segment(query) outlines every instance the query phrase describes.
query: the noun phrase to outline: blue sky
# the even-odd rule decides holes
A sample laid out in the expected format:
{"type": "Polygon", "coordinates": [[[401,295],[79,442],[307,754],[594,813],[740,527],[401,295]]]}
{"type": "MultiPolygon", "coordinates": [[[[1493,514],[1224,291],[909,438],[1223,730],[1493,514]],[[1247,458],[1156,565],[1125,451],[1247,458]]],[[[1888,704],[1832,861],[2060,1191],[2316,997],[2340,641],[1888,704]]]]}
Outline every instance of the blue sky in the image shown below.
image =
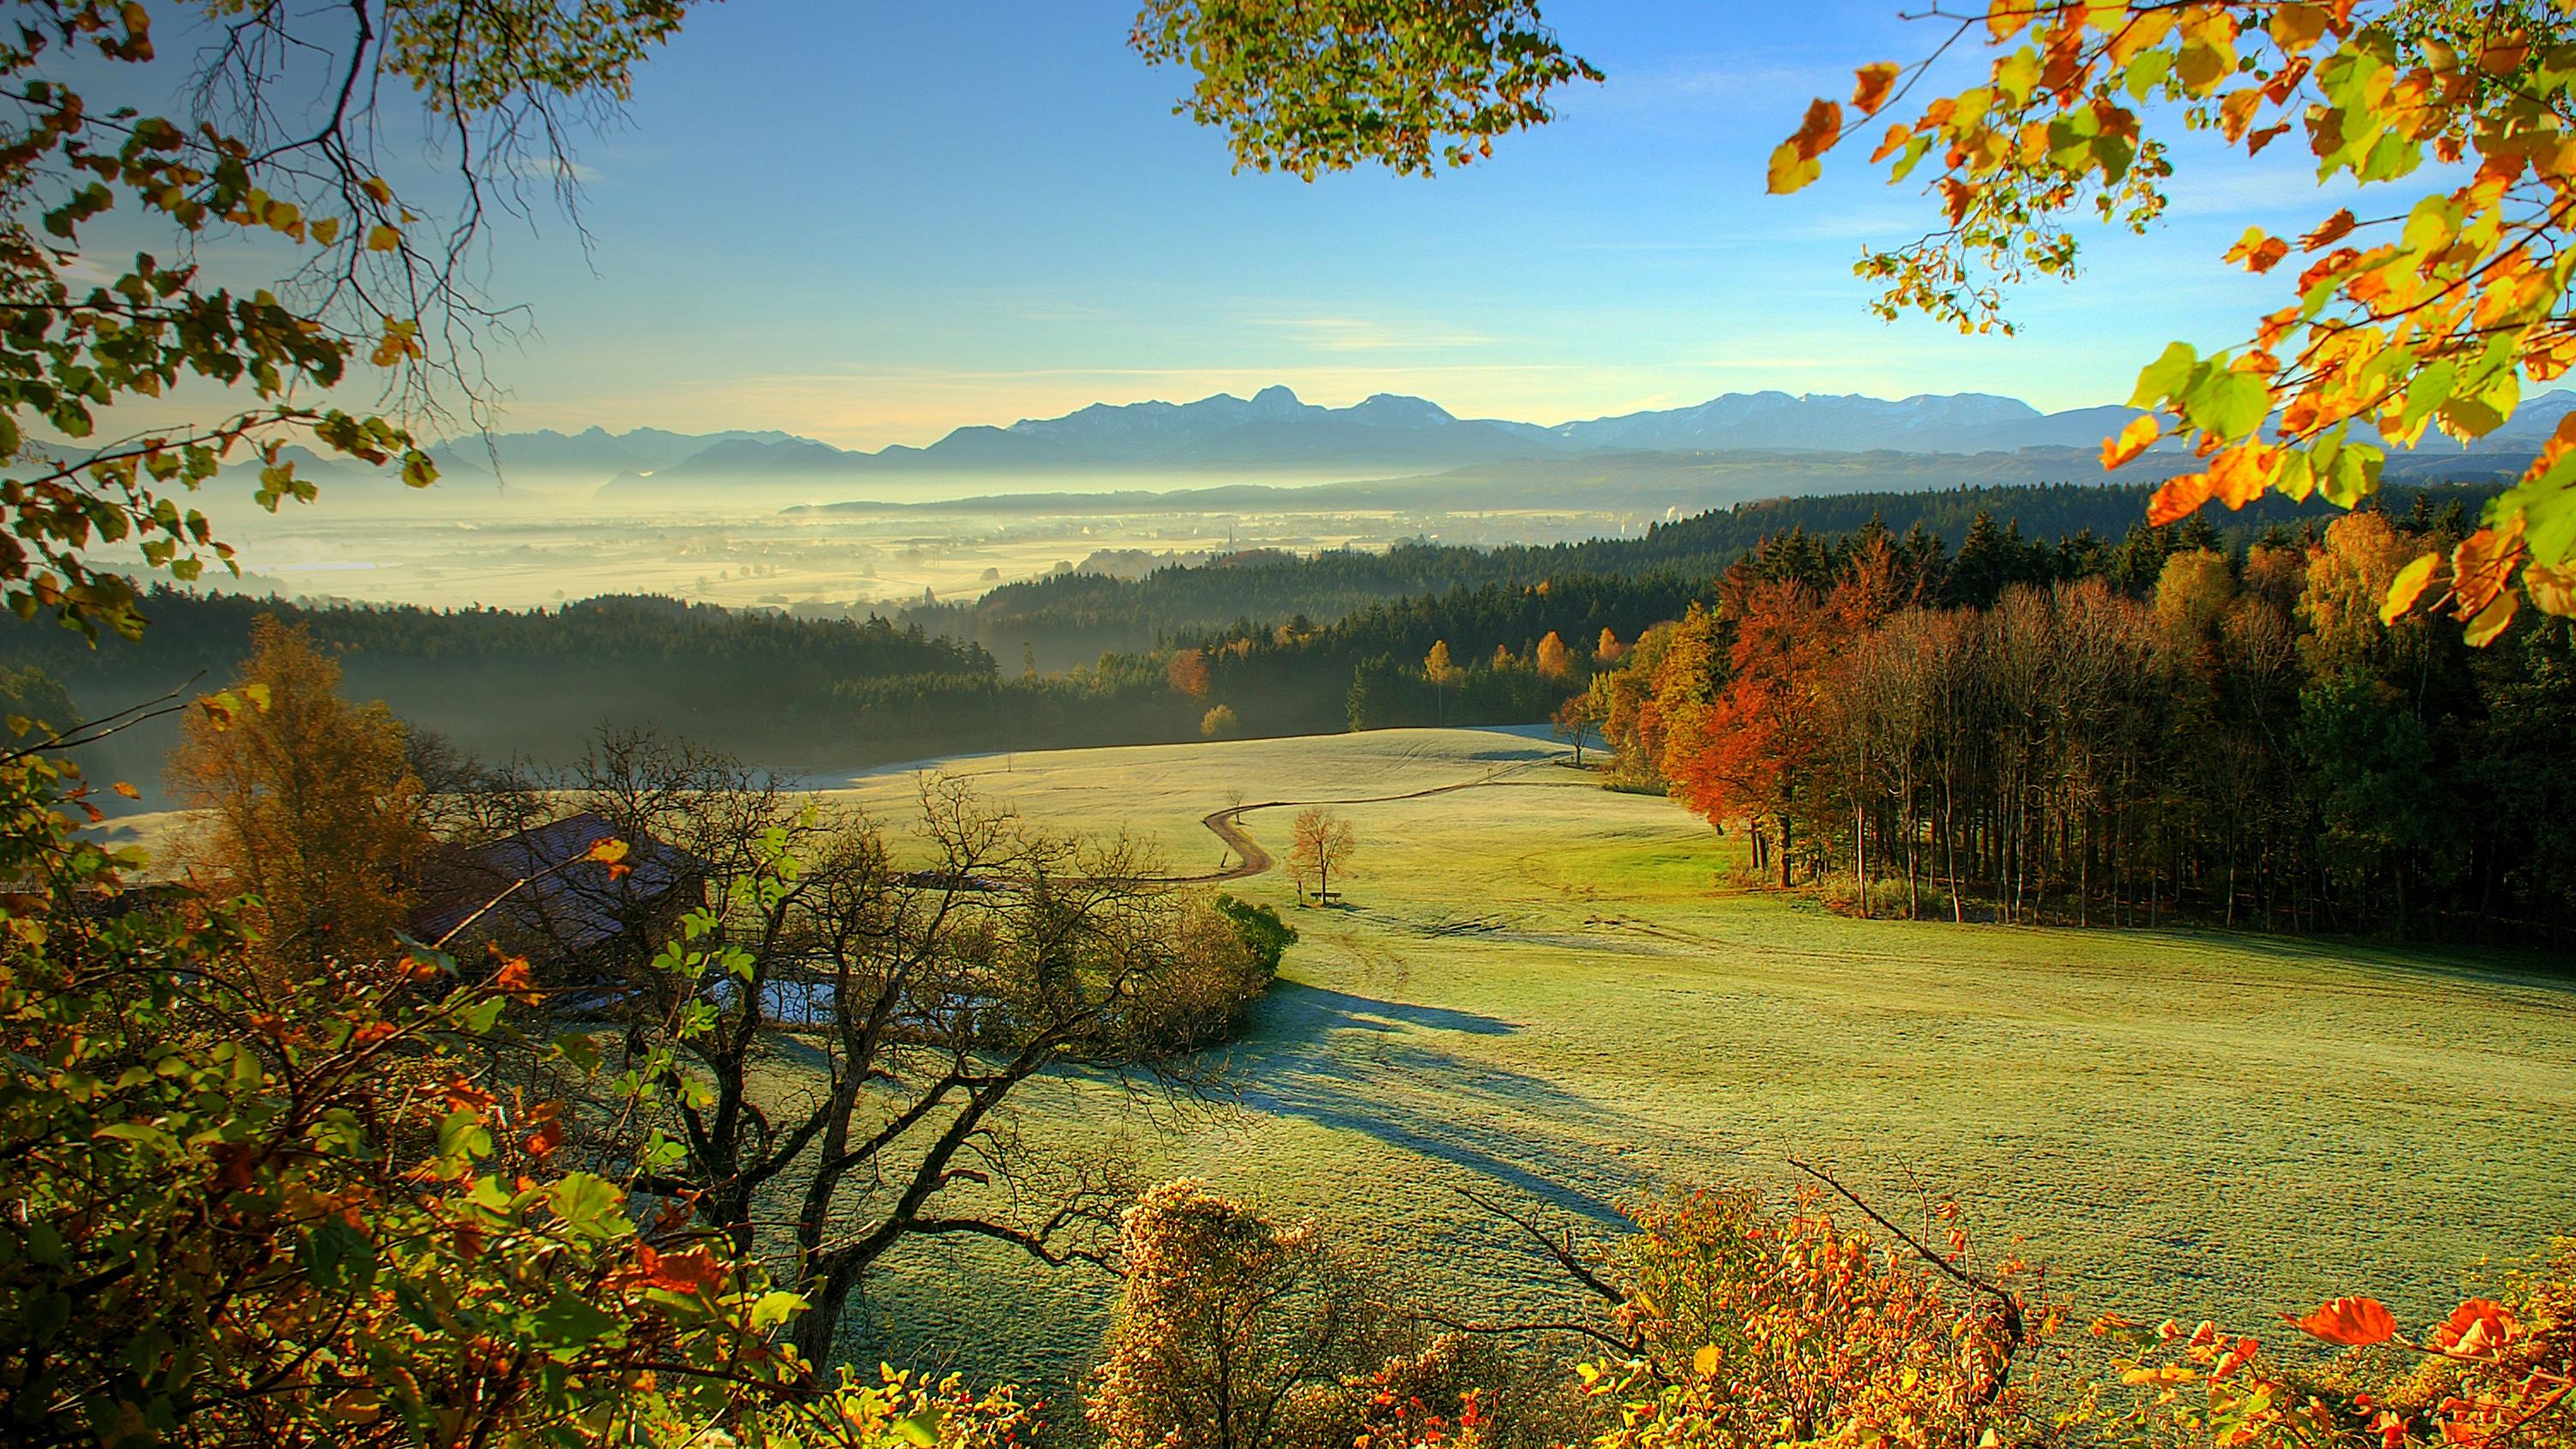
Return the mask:
{"type": "Polygon", "coordinates": [[[1936,38],[1882,0],[1790,4],[1615,0],[1549,4],[1549,20],[1611,79],[1570,99],[1557,125],[1501,143],[1493,161],[1430,179],[1232,175],[1222,138],[1169,113],[1183,76],[1149,69],[1123,45],[1132,8],[1110,0],[964,0],[903,4],[748,2],[706,7],[645,70],[626,123],[586,144],[588,256],[552,218],[499,244],[490,289],[535,307],[536,334],[493,364],[509,395],[505,427],[780,427],[848,446],[930,442],[954,425],[1057,413],[1093,400],[1182,399],[1282,382],[1328,404],[1389,390],[1428,396],[1461,413],[1547,421],[1695,402],[1724,391],[2003,392],[2052,409],[2116,400],[2165,341],[2233,342],[2281,286],[2231,275],[2216,258],[2264,206],[2304,188],[2297,155],[2190,169],[2178,215],[2146,239],[2096,236],[2088,277],[2019,294],[2020,337],[1964,339],[1930,321],[1877,322],[1849,265],[1863,244],[1919,232],[1934,212],[1917,190],[1889,188],[1846,152],[1821,184],[1792,199],[1762,194],[1763,161],[1813,94],[1847,95],[1854,64],[1922,54],[1936,38]]]}

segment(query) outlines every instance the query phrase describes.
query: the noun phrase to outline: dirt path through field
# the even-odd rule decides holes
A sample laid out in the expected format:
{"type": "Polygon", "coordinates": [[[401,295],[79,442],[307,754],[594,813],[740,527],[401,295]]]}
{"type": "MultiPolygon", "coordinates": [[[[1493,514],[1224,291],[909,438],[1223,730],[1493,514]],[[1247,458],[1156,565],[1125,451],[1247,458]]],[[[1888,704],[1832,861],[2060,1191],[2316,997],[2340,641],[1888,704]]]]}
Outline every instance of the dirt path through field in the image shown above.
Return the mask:
{"type": "Polygon", "coordinates": [[[1489,772],[1477,778],[1404,793],[1367,797],[1309,800],[1273,800],[1225,807],[1205,815],[1201,823],[1241,859],[1236,865],[1216,872],[1158,878],[1171,884],[1206,884],[1228,882],[1258,876],[1270,870],[1276,862],[1269,852],[1240,827],[1241,816],[1252,811],[1322,805],[1359,805],[1408,801],[1486,786],[1527,783],[1502,778],[1534,766],[1556,763],[1553,756],[1521,761],[1489,772]]]}

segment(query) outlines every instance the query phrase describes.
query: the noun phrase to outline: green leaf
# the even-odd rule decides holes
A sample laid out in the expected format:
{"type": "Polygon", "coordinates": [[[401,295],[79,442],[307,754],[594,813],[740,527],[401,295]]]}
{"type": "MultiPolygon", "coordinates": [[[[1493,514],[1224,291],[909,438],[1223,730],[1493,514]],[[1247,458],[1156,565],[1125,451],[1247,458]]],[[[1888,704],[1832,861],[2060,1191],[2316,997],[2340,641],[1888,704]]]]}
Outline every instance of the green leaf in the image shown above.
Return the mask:
{"type": "Polygon", "coordinates": [[[459,1108],[443,1117],[438,1130],[436,1156],[451,1167],[460,1166],[467,1160],[488,1155],[493,1147],[492,1138],[479,1113],[470,1108],[459,1108]]]}
{"type": "Polygon", "coordinates": [[[301,1238],[298,1256],[308,1283],[329,1292],[363,1292],[373,1283],[378,1267],[371,1240],[363,1230],[352,1226],[338,1215],[325,1215],[301,1238]]]}
{"type": "Polygon", "coordinates": [[[2136,387],[2126,406],[2135,409],[2152,409],[2184,390],[2198,361],[2197,353],[2189,344],[2177,341],[2170,344],[2158,359],[2141,370],[2136,387]]]}
{"type": "Polygon", "coordinates": [[[549,1203],[568,1229],[591,1238],[605,1239],[622,1235],[632,1230],[623,1213],[625,1193],[613,1183],[592,1173],[574,1172],[555,1184],[549,1192],[549,1203]]]}
{"type": "Polygon", "coordinates": [[[597,1071],[601,1060],[600,1048],[592,1037],[579,1033],[568,1033],[554,1038],[551,1046],[556,1054],[586,1076],[597,1071]]]}
{"type": "Polygon", "coordinates": [[[2255,435],[2271,412],[2271,391],[2258,374],[2214,367],[2184,397],[2186,418],[2196,425],[2230,439],[2244,439],[2255,435]]]}
{"type": "Polygon", "coordinates": [[[750,1317],[752,1328],[756,1331],[765,1332],[776,1328],[807,1308],[807,1302],[800,1295],[781,1290],[773,1290],[765,1293],[753,1304],[750,1317]]]}
{"type": "Polygon", "coordinates": [[[128,1142],[165,1155],[176,1155],[180,1149],[179,1141],[169,1132],[150,1124],[133,1122],[117,1122],[100,1128],[93,1134],[94,1138],[128,1142]]]}
{"type": "Polygon", "coordinates": [[[534,1341],[558,1361],[569,1361],[593,1346],[616,1346],[626,1342],[622,1327],[615,1317],[583,1300],[566,1285],[558,1283],[546,1304],[530,1313],[526,1321],[534,1341]]]}

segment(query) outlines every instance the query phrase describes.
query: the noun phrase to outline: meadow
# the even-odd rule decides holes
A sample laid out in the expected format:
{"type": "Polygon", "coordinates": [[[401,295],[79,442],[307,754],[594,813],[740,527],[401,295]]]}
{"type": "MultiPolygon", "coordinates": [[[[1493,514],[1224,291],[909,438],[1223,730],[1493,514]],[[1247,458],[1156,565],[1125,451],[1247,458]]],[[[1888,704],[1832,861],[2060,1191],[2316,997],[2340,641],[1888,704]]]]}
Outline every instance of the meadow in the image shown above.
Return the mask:
{"type": "MultiPolygon", "coordinates": [[[[1231,802],[1375,797],[1477,781],[1421,799],[1344,806],[1361,841],[1344,904],[1301,909],[1276,871],[1230,888],[1283,908],[1302,935],[1249,1035],[1225,1054],[1229,1094],[1181,1102],[1098,1082],[1048,1082],[1020,1113],[1030,1135],[1115,1140],[1150,1174],[1200,1176],[1292,1215],[1309,1215],[1470,1318],[1576,1302],[1524,1239],[1458,1194],[1472,1188],[1600,1236],[1616,1230],[1608,1203],[1668,1179],[1792,1187],[1791,1155],[1821,1163],[1898,1215],[1955,1195],[1990,1249],[2016,1238],[2078,1312],[2216,1318],[2253,1328],[2332,1291],[2375,1291],[2408,1318],[2435,1312],[2479,1261],[2511,1262],[2568,1229],[2576,1193],[2576,980],[2548,958],[2216,931],[2016,928],[1846,919],[1810,901],[1737,888],[1737,845],[1665,800],[1601,791],[1552,741],[1493,731],[1419,731],[986,757],[946,766],[1050,828],[1133,832],[1180,873],[1215,869],[1220,845],[1199,818],[1231,802]]],[[[852,1346],[1021,1378],[1061,1402],[1103,1324],[1113,1285],[1097,1272],[1041,1269],[1005,1251],[917,1248],[871,1292],[852,1346]]],[[[893,768],[838,783],[832,794],[899,828],[918,788],[918,771],[893,768]]],[[[1244,829],[1284,856],[1289,809],[1249,811],[1244,829]]]]}

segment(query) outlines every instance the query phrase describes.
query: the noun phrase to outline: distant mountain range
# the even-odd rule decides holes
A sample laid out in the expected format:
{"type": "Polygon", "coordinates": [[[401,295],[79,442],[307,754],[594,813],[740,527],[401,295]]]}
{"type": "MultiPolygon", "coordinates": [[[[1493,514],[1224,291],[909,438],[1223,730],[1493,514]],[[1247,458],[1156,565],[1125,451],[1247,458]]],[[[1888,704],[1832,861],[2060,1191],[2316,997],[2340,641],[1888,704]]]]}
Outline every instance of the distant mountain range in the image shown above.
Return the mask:
{"type": "MultiPolygon", "coordinates": [[[[959,428],[929,446],[853,451],[777,430],[688,435],[660,429],[515,432],[449,444],[434,451],[451,484],[490,486],[495,455],[504,478],[543,491],[577,489],[607,503],[656,507],[765,500],[865,498],[876,480],[919,487],[948,479],[1010,485],[1112,473],[1131,479],[1230,476],[1258,493],[1264,476],[1286,481],[1420,479],[1442,474],[1566,478],[1609,468],[1622,473],[1760,469],[1790,489],[1817,477],[1920,478],[1922,485],[2085,476],[2094,447],[2136,415],[2118,405],[2045,413],[2015,398],[1973,393],[1882,399],[1857,395],[1730,393],[1693,406],[1546,425],[1498,419],[1462,419],[1426,399],[1383,393],[1341,409],[1306,403],[1282,385],[1243,399],[1225,393],[1187,403],[1095,404],[1059,417],[959,428]],[[1860,455],[1902,455],[1859,467],[1860,455]]],[[[2391,463],[2398,476],[2491,477],[2532,454],[2576,401],[2576,390],[2531,397],[2508,426],[2468,450],[2439,437],[2391,463]]],[[[2132,477],[2180,471],[2180,457],[2133,465],[2132,477]]],[[[317,477],[352,469],[318,458],[305,465],[317,477]]]]}
{"type": "Polygon", "coordinates": [[[1973,393],[1885,400],[1857,396],[1729,394],[1695,406],[1547,426],[1501,419],[1462,419],[1426,399],[1383,393],[1342,409],[1309,404],[1281,385],[1243,399],[1225,393],[1188,403],[1096,404],[1060,417],[960,428],[926,448],[891,446],[875,452],[844,451],[807,439],[731,439],[710,445],[688,460],[611,484],[618,495],[697,489],[713,478],[821,482],[892,473],[957,473],[993,476],[1042,476],[1108,471],[1179,473],[1415,472],[1615,451],[2015,452],[2030,447],[2088,446],[2120,428],[2130,413],[2105,407],[2047,415],[2015,399],[1973,393]]]}

